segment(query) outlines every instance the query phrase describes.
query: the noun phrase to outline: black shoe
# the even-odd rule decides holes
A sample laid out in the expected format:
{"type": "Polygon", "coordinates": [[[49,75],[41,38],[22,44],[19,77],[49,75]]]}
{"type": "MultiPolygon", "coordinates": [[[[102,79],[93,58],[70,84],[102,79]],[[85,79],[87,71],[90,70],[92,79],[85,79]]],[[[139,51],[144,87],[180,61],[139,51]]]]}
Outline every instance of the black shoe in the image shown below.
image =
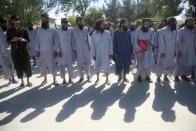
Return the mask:
{"type": "Polygon", "coordinates": [[[120,77],[117,82],[118,83],[120,83],[122,79],[120,77]]]}
{"type": "Polygon", "coordinates": [[[56,81],[53,82],[54,86],[59,86],[59,83],[56,81]]]}
{"type": "Polygon", "coordinates": [[[85,79],[83,77],[79,79],[81,80],[77,81],[80,83],[85,79]]]}
{"type": "Polygon", "coordinates": [[[123,80],[125,83],[129,83],[129,80],[126,78],[125,78],[123,80]]]}
{"type": "Polygon", "coordinates": [[[189,81],[191,80],[187,77],[188,76],[183,75],[181,76],[182,80],[189,81]]]}
{"type": "Polygon", "coordinates": [[[160,77],[157,77],[157,82],[161,82],[161,81],[160,77]]]}
{"type": "Polygon", "coordinates": [[[67,84],[66,80],[63,80],[62,84],[64,85],[67,84]]]}
{"type": "Polygon", "coordinates": [[[146,80],[151,83],[152,81],[150,77],[148,76],[146,76],[146,80]]]}
{"type": "Polygon", "coordinates": [[[179,82],[180,80],[178,76],[175,76],[175,81],[179,82]]]}
{"type": "Polygon", "coordinates": [[[168,77],[166,77],[168,76],[164,77],[164,81],[169,81],[168,77]]]}
{"type": "Polygon", "coordinates": [[[24,87],[25,86],[24,83],[21,83],[19,87],[24,87]]]}
{"type": "Polygon", "coordinates": [[[73,82],[70,78],[69,80],[69,84],[73,84],[73,82]]]}
{"type": "Polygon", "coordinates": [[[142,82],[142,80],[141,76],[142,75],[138,76],[138,82],[142,82]]]}

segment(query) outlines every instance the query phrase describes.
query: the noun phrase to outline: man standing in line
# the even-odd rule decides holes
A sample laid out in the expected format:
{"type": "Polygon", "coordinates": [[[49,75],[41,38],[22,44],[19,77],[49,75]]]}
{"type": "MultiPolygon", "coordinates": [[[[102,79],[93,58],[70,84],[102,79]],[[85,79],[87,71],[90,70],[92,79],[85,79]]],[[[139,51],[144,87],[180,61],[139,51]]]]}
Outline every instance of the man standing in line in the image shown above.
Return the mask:
{"type": "Polygon", "coordinates": [[[87,75],[87,79],[90,83],[90,49],[88,35],[88,29],[83,25],[83,21],[82,17],[78,17],[76,18],[76,22],[78,26],[73,31],[73,38],[72,36],[73,47],[74,51],[73,52],[76,57],[77,64],[80,80],[79,78],[79,83],[81,83],[84,79],[84,71],[87,75]]]}
{"type": "Polygon", "coordinates": [[[0,53],[2,61],[2,65],[3,67],[4,77],[5,79],[9,79],[9,83],[12,82],[12,83],[16,83],[16,80],[14,78],[14,67],[13,62],[11,56],[11,52],[10,45],[7,43],[6,38],[6,33],[8,25],[6,20],[4,18],[0,18],[0,53]]]}
{"type": "Polygon", "coordinates": [[[179,69],[181,77],[183,80],[188,81],[190,80],[187,76],[191,75],[193,67],[196,66],[196,31],[192,30],[194,29],[194,23],[192,18],[187,18],[185,21],[185,27],[182,28],[178,31],[177,40],[178,43],[179,61],[180,66],[179,64],[180,69],[179,69]]]}
{"type": "Polygon", "coordinates": [[[95,83],[95,84],[99,84],[99,75],[101,70],[103,69],[106,74],[106,82],[104,82],[108,85],[110,85],[110,82],[108,78],[110,69],[110,60],[112,59],[113,53],[112,42],[110,34],[110,32],[105,30],[105,23],[104,19],[99,19],[96,23],[96,30],[93,34],[91,40],[91,55],[94,61],[95,61],[95,65],[94,65],[97,75],[97,79],[95,83]]]}
{"type": "Polygon", "coordinates": [[[30,58],[32,58],[34,62],[34,65],[33,66],[37,65],[36,64],[36,56],[35,45],[36,35],[36,31],[37,30],[33,29],[33,23],[34,22],[30,21],[28,23],[28,32],[30,40],[29,47],[28,47],[30,58]]]}
{"type": "Polygon", "coordinates": [[[176,63],[175,61],[176,57],[177,41],[177,31],[176,26],[177,22],[175,18],[171,17],[167,19],[167,26],[162,29],[159,34],[159,41],[158,39],[159,45],[158,58],[157,62],[157,66],[158,66],[156,74],[157,76],[157,81],[161,82],[160,81],[160,78],[163,73],[164,75],[164,79],[165,81],[169,81],[168,77],[168,74],[172,74],[174,71],[176,63]]]}
{"type": "Polygon", "coordinates": [[[126,19],[121,19],[119,26],[119,29],[115,30],[113,40],[113,51],[115,59],[116,67],[116,73],[118,76],[118,83],[121,82],[122,78],[122,71],[124,72],[123,77],[123,81],[127,83],[129,82],[126,77],[126,74],[129,74],[130,67],[131,61],[131,56],[133,52],[133,47],[131,41],[131,37],[128,31],[128,20],[126,19]]]}
{"type": "Polygon", "coordinates": [[[154,59],[152,49],[152,44],[154,41],[154,31],[151,27],[150,29],[151,20],[148,18],[144,18],[142,21],[142,27],[138,28],[135,32],[134,41],[134,48],[136,53],[137,61],[137,69],[138,81],[141,82],[142,80],[142,75],[145,75],[147,81],[152,82],[150,77],[151,73],[151,68],[153,67],[154,63],[154,59]],[[143,46],[140,44],[139,43],[139,42],[143,43],[143,46]]]}
{"type": "Polygon", "coordinates": [[[38,65],[40,68],[41,75],[44,76],[44,79],[42,83],[41,82],[41,86],[44,86],[47,82],[47,78],[48,70],[53,76],[53,83],[54,85],[58,85],[58,83],[56,81],[56,63],[55,59],[57,56],[57,52],[59,52],[58,44],[58,36],[54,28],[50,27],[49,24],[49,15],[45,13],[41,15],[42,20],[42,24],[40,28],[37,29],[36,41],[36,45],[35,48],[37,52],[38,61],[38,65]]]}
{"type": "Polygon", "coordinates": [[[12,58],[14,65],[14,67],[16,70],[17,75],[20,80],[21,78],[21,82],[20,87],[24,87],[23,73],[25,73],[27,77],[27,86],[32,86],[32,84],[29,80],[32,74],[31,69],[29,55],[27,50],[28,42],[30,41],[29,38],[27,30],[26,30],[20,26],[20,21],[18,17],[19,16],[13,16],[11,17],[13,24],[12,22],[12,27],[8,30],[6,35],[7,37],[7,41],[10,45],[11,43],[11,52],[12,58]]]}
{"type": "Polygon", "coordinates": [[[60,68],[61,78],[63,78],[63,84],[66,84],[65,75],[65,68],[67,68],[69,76],[69,83],[72,84],[73,82],[72,83],[73,71],[73,67],[72,63],[73,61],[72,56],[73,58],[73,53],[72,36],[72,30],[68,27],[68,23],[67,18],[63,18],[62,17],[61,22],[62,27],[58,29],[57,30],[59,41],[59,46],[60,52],[58,54],[59,60],[58,64],[59,62],[60,68]]]}

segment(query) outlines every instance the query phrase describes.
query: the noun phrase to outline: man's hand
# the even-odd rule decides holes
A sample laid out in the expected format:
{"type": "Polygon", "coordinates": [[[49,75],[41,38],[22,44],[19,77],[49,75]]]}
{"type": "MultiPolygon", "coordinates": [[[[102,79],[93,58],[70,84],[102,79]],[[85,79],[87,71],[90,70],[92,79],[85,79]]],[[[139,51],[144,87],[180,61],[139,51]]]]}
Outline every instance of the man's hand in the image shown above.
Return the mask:
{"type": "Polygon", "coordinates": [[[152,44],[151,43],[150,41],[146,41],[147,46],[148,44],[152,44]]]}
{"type": "Polygon", "coordinates": [[[116,54],[114,54],[114,57],[117,58],[119,56],[116,54]]]}
{"type": "Polygon", "coordinates": [[[161,53],[160,56],[161,58],[165,58],[165,53],[161,53]]]}
{"type": "Polygon", "coordinates": [[[62,57],[62,53],[60,52],[58,52],[57,55],[58,57],[62,57]]]}
{"type": "Polygon", "coordinates": [[[144,53],[144,50],[142,49],[137,52],[141,53],[144,53]]]}
{"type": "Polygon", "coordinates": [[[114,57],[111,55],[109,55],[109,59],[112,59],[114,57]]]}
{"type": "Polygon", "coordinates": [[[95,55],[93,58],[94,62],[96,59],[95,55]]]}
{"type": "Polygon", "coordinates": [[[18,39],[19,42],[26,42],[26,40],[24,38],[20,37],[18,39]]]}
{"type": "Polygon", "coordinates": [[[196,31],[196,26],[194,26],[194,30],[196,31]]]}
{"type": "Polygon", "coordinates": [[[17,42],[18,41],[18,37],[15,37],[11,39],[11,42],[17,42]]]}
{"type": "Polygon", "coordinates": [[[37,57],[40,57],[40,53],[41,52],[37,51],[37,57]]]}
{"type": "Polygon", "coordinates": [[[73,53],[76,57],[77,55],[76,50],[73,50],[73,53]]]}
{"type": "Polygon", "coordinates": [[[182,57],[182,51],[179,51],[178,53],[178,57],[182,57]]]}
{"type": "Polygon", "coordinates": [[[54,58],[58,57],[57,56],[57,52],[54,52],[53,55],[54,58]]]}

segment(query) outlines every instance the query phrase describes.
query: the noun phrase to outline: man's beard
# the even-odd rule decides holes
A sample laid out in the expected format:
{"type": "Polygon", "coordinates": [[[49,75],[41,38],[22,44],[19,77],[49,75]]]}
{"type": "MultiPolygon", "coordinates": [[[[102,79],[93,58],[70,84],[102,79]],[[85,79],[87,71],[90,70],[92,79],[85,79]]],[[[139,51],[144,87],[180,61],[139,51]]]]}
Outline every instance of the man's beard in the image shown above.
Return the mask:
{"type": "Polygon", "coordinates": [[[110,28],[109,26],[104,29],[108,30],[110,29],[110,28]]]}
{"type": "Polygon", "coordinates": [[[78,29],[83,30],[84,29],[84,25],[82,24],[77,26],[80,28],[78,29]]]}
{"type": "Polygon", "coordinates": [[[176,24],[171,24],[170,27],[172,31],[175,30],[176,30],[176,24]]]}
{"type": "Polygon", "coordinates": [[[128,28],[124,26],[123,27],[123,31],[126,32],[128,31],[128,28]]]}
{"type": "Polygon", "coordinates": [[[130,28],[131,31],[135,31],[135,28],[130,28]]]}
{"type": "Polygon", "coordinates": [[[42,28],[47,29],[49,27],[49,23],[47,21],[46,23],[42,23],[42,28]]]}
{"type": "Polygon", "coordinates": [[[2,25],[2,30],[5,31],[7,30],[7,27],[3,26],[2,25]]]}
{"type": "Polygon", "coordinates": [[[68,27],[62,27],[63,30],[66,31],[68,30],[68,27]]]}
{"type": "Polygon", "coordinates": [[[190,26],[186,25],[189,30],[191,30],[195,27],[194,26],[190,26]]]}
{"type": "Polygon", "coordinates": [[[27,29],[32,30],[33,30],[33,27],[30,27],[27,29]]]}
{"type": "Polygon", "coordinates": [[[149,28],[147,27],[143,27],[142,25],[142,31],[146,33],[146,31],[147,33],[149,28]]]}
{"type": "Polygon", "coordinates": [[[105,30],[106,29],[100,29],[100,31],[102,34],[105,30]]]}

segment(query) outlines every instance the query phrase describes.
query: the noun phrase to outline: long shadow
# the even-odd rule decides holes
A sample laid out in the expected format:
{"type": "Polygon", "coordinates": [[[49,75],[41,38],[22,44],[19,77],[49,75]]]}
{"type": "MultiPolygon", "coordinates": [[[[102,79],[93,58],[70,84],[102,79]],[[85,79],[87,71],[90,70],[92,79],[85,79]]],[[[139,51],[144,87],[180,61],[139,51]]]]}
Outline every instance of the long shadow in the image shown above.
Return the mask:
{"type": "Polygon", "coordinates": [[[109,107],[113,105],[122,95],[123,89],[124,91],[125,86],[126,85],[122,84],[118,86],[117,84],[113,84],[109,89],[105,90],[99,94],[91,105],[91,108],[93,108],[93,112],[91,116],[92,119],[94,120],[98,120],[102,118],[105,114],[108,108],[109,107]]]}
{"type": "Polygon", "coordinates": [[[175,86],[176,94],[176,98],[178,103],[184,106],[186,106],[191,113],[196,114],[196,82],[194,81],[189,82],[183,81],[179,82],[176,82],[174,88],[175,86]]]}
{"type": "Polygon", "coordinates": [[[5,112],[9,114],[9,115],[4,118],[1,120],[0,121],[0,125],[4,125],[10,122],[15,119],[18,115],[24,111],[25,111],[24,105],[26,105],[26,104],[31,97],[35,94],[36,94],[36,92],[39,87],[36,87],[20,94],[9,99],[0,103],[0,113],[4,113],[5,112]]]}
{"type": "Polygon", "coordinates": [[[22,89],[24,88],[17,87],[15,88],[13,88],[7,91],[1,92],[0,95],[0,99],[2,99],[8,96],[13,94],[22,89]]]}
{"type": "Polygon", "coordinates": [[[174,122],[176,119],[175,111],[171,109],[173,108],[176,101],[176,96],[174,90],[174,88],[173,90],[168,82],[164,82],[163,84],[157,82],[156,84],[155,82],[155,92],[154,90],[155,96],[152,107],[155,111],[160,112],[162,112],[161,117],[165,122],[174,122]]]}
{"type": "Polygon", "coordinates": [[[27,122],[35,118],[41,114],[45,112],[45,108],[51,107],[51,106],[55,105],[61,101],[72,96],[75,92],[82,90],[82,89],[84,83],[79,85],[77,84],[73,84],[73,85],[69,87],[63,86],[53,87],[53,89],[51,85],[49,85],[43,88],[40,88],[40,86],[35,87],[14,97],[0,103],[0,113],[6,112],[11,114],[0,121],[0,125],[3,125],[8,123],[15,119],[16,117],[28,109],[34,109],[34,111],[28,114],[23,118],[22,117],[21,122],[27,122]]]}
{"type": "Polygon", "coordinates": [[[136,80],[132,82],[132,85],[124,96],[120,99],[119,103],[119,107],[125,109],[124,120],[124,121],[128,123],[129,122],[133,122],[135,118],[136,111],[136,107],[138,107],[142,105],[147,99],[150,95],[149,91],[148,93],[149,88],[149,84],[148,82],[144,82],[140,83],[136,82],[136,80]]]}
{"type": "Polygon", "coordinates": [[[76,110],[82,107],[83,107],[89,103],[97,98],[102,90],[104,89],[105,85],[102,85],[98,87],[94,86],[96,85],[92,85],[86,89],[81,93],[77,95],[72,96],[63,106],[61,110],[58,114],[56,118],[57,123],[58,122],[61,122],[67,119],[76,112],[76,110]]]}
{"type": "MultiPolygon", "coordinates": [[[[0,88],[1,89],[5,87],[10,87],[8,86],[12,84],[10,83],[6,83],[8,84],[1,85],[0,88]]],[[[2,79],[3,79],[3,78],[2,77],[2,79]]]]}

